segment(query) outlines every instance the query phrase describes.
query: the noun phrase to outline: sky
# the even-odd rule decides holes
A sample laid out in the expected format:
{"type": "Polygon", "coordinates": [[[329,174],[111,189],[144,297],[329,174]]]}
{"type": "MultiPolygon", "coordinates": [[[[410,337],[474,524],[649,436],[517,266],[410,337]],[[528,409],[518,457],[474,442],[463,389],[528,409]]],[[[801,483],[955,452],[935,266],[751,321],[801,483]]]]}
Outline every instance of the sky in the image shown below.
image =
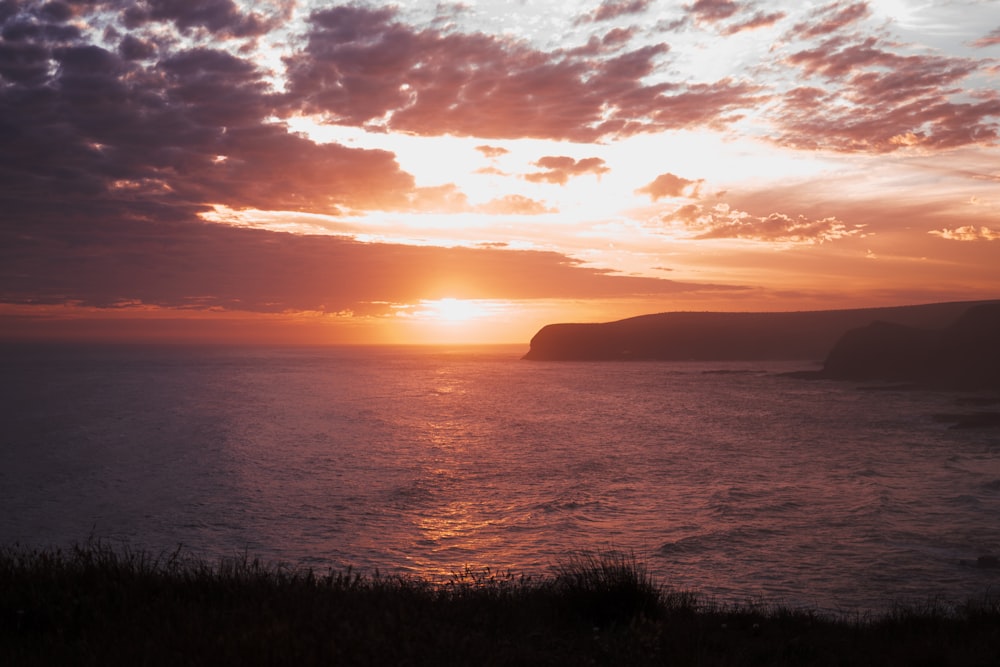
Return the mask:
{"type": "Polygon", "coordinates": [[[548,322],[611,320],[665,311],[779,311],[884,306],[1000,297],[1000,3],[995,0],[627,0],[340,3],[303,0],[53,0],[0,0],[0,338],[253,343],[523,343],[548,322]]]}

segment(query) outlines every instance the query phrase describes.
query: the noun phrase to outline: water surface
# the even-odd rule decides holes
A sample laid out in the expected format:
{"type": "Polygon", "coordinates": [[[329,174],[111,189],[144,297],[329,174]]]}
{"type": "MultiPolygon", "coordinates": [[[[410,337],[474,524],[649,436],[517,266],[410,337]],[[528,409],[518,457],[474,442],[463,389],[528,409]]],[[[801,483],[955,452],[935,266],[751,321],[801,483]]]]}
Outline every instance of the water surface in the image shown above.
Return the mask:
{"type": "Polygon", "coordinates": [[[544,575],[570,552],[613,548],[634,550],[660,580],[723,601],[770,600],[825,609],[870,609],[934,597],[957,602],[998,587],[1000,571],[974,567],[977,557],[1000,552],[1000,438],[995,430],[950,430],[930,416],[956,410],[956,393],[866,389],[850,383],[803,381],[779,375],[808,363],[521,362],[522,349],[6,346],[0,356],[0,543],[63,547],[96,536],[158,551],[179,546],[208,559],[245,553],[291,564],[444,577],[469,565],[544,575]]]}

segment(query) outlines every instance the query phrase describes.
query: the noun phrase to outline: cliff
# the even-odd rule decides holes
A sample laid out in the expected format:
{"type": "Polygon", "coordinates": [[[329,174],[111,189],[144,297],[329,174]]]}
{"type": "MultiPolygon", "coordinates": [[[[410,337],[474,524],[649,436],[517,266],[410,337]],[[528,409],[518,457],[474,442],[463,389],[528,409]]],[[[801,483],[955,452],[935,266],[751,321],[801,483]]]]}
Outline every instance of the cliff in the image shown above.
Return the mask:
{"type": "Polygon", "coordinates": [[[550,361],[583,360],[822,360],[848,331],[869,325],[878,321],[911,329],[936,330],[947,326],[975,305],[989,302],[954,302],[884,308],[788,312],[672,312],[635,317],[613,322],[594,324],[552,324],[544,327],[533,337],[525,359],[550,361]]]}
{"type": "Polygon", "coordinates": [[[879,321],[848,332],[836,343],[824,362],[823,370],[815,374],[819,378],[905,382],[933,388],[977,390],[984,389],[1000,389],[1000,302],[971,306],[949,326],[939,330],[930,330],[879,321]]]}

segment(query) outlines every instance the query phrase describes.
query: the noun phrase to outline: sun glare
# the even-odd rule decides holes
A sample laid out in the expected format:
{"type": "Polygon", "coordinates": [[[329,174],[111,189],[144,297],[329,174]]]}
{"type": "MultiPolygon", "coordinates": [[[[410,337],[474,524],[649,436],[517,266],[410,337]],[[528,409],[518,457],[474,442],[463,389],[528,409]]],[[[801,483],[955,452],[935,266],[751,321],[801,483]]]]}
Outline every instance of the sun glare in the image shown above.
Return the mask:
{"type": "Polygon", "coordinates": [[[528,339],[538,327],[538,317],[530,317],[530,310],[517,309],[514,303],[506,300],[448,298],[424,299],[413,305],[396,305],[391,329],[397,342],[402,343],[433,344],[497,344],[520,343],[528,339]]]}
{"type": "Polygon", "coordinates": [[[411,314],[415,317],[436,322],[449,323],[463,323],[491,316],[498,313],[499,307],[493,302],[486,300],[475,300],[451,298],[443,298],[434,300],[422,300],[420,304],[411,314]]]}

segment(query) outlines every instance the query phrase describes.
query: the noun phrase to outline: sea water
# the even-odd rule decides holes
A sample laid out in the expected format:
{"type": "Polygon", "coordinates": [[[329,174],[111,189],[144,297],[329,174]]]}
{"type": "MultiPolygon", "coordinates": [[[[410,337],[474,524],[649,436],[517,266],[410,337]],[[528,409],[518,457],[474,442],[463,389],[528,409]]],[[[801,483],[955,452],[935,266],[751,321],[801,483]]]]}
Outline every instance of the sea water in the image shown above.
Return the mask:
{"type": "Polygon", "coordinates": [[[1000,431],[951,429],[933,415],[970,409],[955,405],[962,395],[796,379],[783,372],[812,368],[811,363],[523,362],[524,347],[473,348],[363,347],[288,348],[21,345],[0,347],[0,546],[63,547],[98,539],[158,553],[177,549],[207,561],[244,554],[295,567],[410,574],[438,581],[470,567],[544,576],[574,553],[631,550],[661,583],[719,602],[765,601],[824,610],[884,610],[897,603],[959,602],[998,590],[1000,570],[976,564],[979,557],[1000,554],[1000,431]]]}

